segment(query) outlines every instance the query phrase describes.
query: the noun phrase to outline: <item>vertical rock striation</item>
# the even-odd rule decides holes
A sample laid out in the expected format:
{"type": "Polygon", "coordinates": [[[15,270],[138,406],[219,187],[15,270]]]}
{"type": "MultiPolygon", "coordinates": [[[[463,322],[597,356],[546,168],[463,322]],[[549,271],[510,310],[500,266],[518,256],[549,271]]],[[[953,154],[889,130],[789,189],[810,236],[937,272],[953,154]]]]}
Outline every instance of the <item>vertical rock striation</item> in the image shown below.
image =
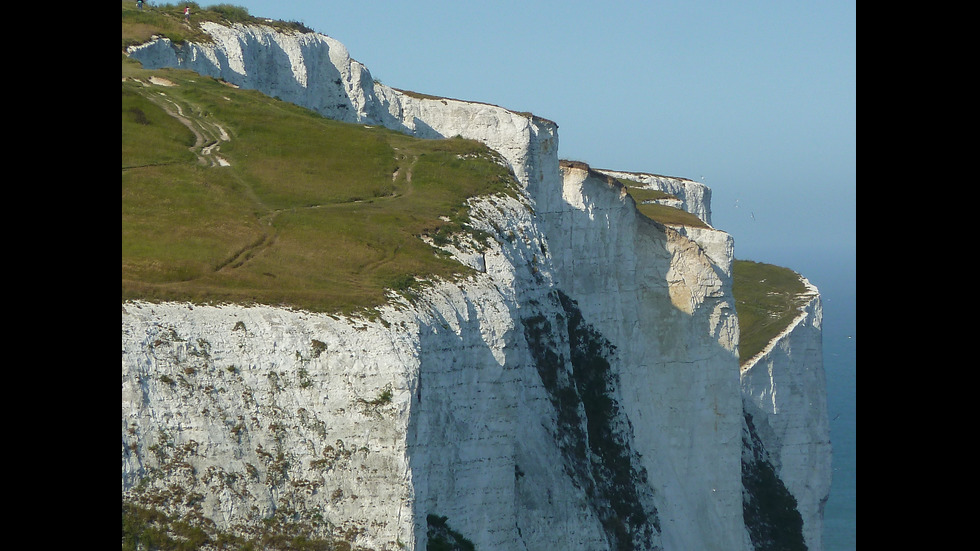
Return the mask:
{"type": "Polygon", "coordinates": [[[373,549],[425,549],[427,540],[457,533],[482,549],[762,549],[746,517],[745,466],[774,475],[795,500],[809,548],[819,549],[820,518],[829,483],[829,453],[819,345],[819,301],[815,298],[809,315],[739,377],[738,323],[731,291],[732,238],[710,227],[710,189],[687,180],[591,169],[580,163],[559,163],[556,123],[491,105],[412,94],[382,85],[336,41],[318,33],[278,32],[268,26],[203,24],[215,42],[177,46],[162,38],[128,50],[146,68],[185,68],[290,101],[341,121],[381,125],[426,138],[458,136],[480,140],[501,154],[525,189],[522,199],[478,198],[471,203],[473,224],[497,237],[479,261],[481,272],[462,283],[436,282],[411,304],[394,297],[376,320],[342,318],[277,308],[133,303],[123,304],[123,493],[135,500],[205,517],[224,527],[243,531],[270,516],[309,524],[318,532],[373,549]],[[662,225],[640,214],[627,191],[611,176],[670,191],[709,228],[662,225]]]}

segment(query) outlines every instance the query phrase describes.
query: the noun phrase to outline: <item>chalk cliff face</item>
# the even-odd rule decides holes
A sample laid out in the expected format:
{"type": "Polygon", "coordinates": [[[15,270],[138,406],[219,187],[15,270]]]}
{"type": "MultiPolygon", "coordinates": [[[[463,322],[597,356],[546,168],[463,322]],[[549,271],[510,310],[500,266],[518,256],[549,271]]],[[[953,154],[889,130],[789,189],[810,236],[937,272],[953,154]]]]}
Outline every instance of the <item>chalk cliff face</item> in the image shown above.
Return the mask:
{"type": "Polygon", "coordinates": [[[822,367],[822,308],[817,289],[805,279],[811,298],[791,325],[763,351],[749,361],[742,371],[741,376],[745,415],[765,448],[768,459],[775,473],[795,500],[801,517],[805,542],[809,549],[822,549],[822,522],[824,506],[829,495],[831,479],[831,451],[824,371],[822,367]]]}
{"type": "Polygon", "coordinates": [[[215,43],[175,46],[163,38],[129,50],[146,68],[181,67],[290,101],[343,121],[380,125],[428,138],[461,136],[482,141],[503,155],[525,189],[523,198],[479,198],[471,203],[474,224],[498,237],[486,250],[463,246],[449,251],[480,273],[461,283],[435,282],[411,303],[394,296],[376,320],[344,318],[277,308],[134,303],[123,304],[122,417],[122,492],[142,502],[189,511],[240,531],[274,514],[319,526],[320,531],[372,549],[424,549],[442,519],[481,549],[755,549],[794,537],[819,550],[822,506],[829,491],[829,445],[821,356],[818,294],[788,333],[740,374],[737,356],[738,323],[731,291],[732,238],[718,229],[663,226],[638,213],[632,198],[615,178],[674,193],[683,208],[710,224],[710,189],[689,180],[592,169],[580,163],[559,163],[557,125],[545,119],[486,104],[417,96],[382,85],[335,40],[316,33],[279,33],[268,26],[202,24],[215,43]],[[759,509],[760,487],[782,493],[801,521],[788,537],[779,535],[759,509]],[[746,472],[775,473],[765,484],[746,483],[746,472]]]}

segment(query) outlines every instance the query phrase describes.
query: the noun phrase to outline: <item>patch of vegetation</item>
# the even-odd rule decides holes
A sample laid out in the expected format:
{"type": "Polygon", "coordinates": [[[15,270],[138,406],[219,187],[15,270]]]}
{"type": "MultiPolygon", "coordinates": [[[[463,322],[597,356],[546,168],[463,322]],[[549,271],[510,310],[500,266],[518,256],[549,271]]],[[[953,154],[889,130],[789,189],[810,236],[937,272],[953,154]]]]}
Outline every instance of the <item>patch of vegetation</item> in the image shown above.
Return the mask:
{"type": "Polygon", "coordinates": [[[666,225],[680,225],[692,227],[709,228],[707,224],[695,215],[681,209],[665,205],[654,203],[638,203],[637,206],[638,211],[645,216],[659,223],[666,225]]]}
{"type": "Polygon", "coordinates": [[[358,398],[357,401],[362,407],[363,413],[378,416],[382,415],[385,406],[391,404],[393,396],[392,388],[390,384],[384,387],[380,392],[378,396],[370,400],[362,398],[358,398]]]}
{"type": "Polygon", "coordinates": [[[743,512],[745,523],[754,549],[761,551],[803,551],[807,550],[803,535],[803,522],[795,499],[778,476],[767,456],[755,430],[751,415],[745,413],[746,427],[743,431],[742,479],[743,487],[743,512]]]}
{"type": "Polygon", "coordinates": [[[313,384],[311,379],[309,377],[309,372],[304,368],[300,368],[298,371],[299,384],[300,388],[309,388],[313,384]]]}
{"type": "Polygon", "coordinates": [[[709,228],[707,224],[695,215],[678,208],[653,202],[669,199],[677,199],[675,195],[659,190],[637,188],[635,184],[619,178],[619,182],[626,186],[628,192],[633,198],[640,213],[649,218],[664,225],[680,225],[692,227],[709,228]]]}
{"type": "Polygon", "coordinates": [[[458,532],[449,527],[447,523],[449,517],[427,514],[427,542],[426,551],[475,551],[475,547],[473,543],[458,532]]]}
{"type": "Polygon", "coordinates": [[[516,193],[516,180],[497,154],[479,142],[464,139],[422,140],[387,129],[333,121],[306,109],[252,91],[233,88],[213,79],[182,70],[145,70],[124,55],[122,63],[122,299],[175,300],[202,303],[274,304],[332,313],[364,312],[385,303],[391,290],[411,296],[424,281],[466,275],[473,271],[425,243],[423,236],[443,244],[463,234],[487,238],[470,229],[467,202],[473,196],[516,193]],[[203,166],[189,149],[196,136],[166,109],[178,104],[185,119],[222,128],[231,139],[220,143],[220,154],[231,166],[203,166]],[[150,77],[165,78],[174,86],[150,86],[150,77]]]}
{"type": "Polygon", "coordinates": [[[627,188],[628,192],[638,204],[650,201],[657,201],[671,199],[678,199],[675,195],[659,190],[632,187],[626,184],[626,181],[620,180],[627,188]]]}
{"type": "Polygon", "coordinates": [[[389,384],[382,391],[377,398],[367,403],[374,405],[384,405],[390,403],[392,399],[392,390],[389,384]]]}
{"type": "Polygon", "coordinates": [[[626,179],[613,177],[593,169],[586,163],[572,160],[560,160],[560,166],[588,171],[592,177],[606,180],[610,186],[622,185],[633,198],[640,213],[648,218],[665,225],[680,225],[692,227],[709,228],[707,224],[695,215],[674,207],[648,202],[676,198],[674,195],[658,190],[645,189],[638,187],[636,182],[626,179]]]}
{"type": "Polygon", "coordinates": [[[525,333],[538,372],[556,410],[562,451],[574,480],[588,495],[606,532],[611,548],[626,550],[638,548],[651,549],[654,535],[660,528],[656,507],[651,503],[645,503],[637,488],[637,484],[646,484],[647,475],[644,470],[635,466],[636,459],[629,445],[630,435],[617,425],[620,405],[614,399],[619,380],[611,372],[609,361],[616,349],[585,320],[574,301],[559,291],[556,297],[565,313],[564,319],[550,320],[542,315],[533,316],[523,320],[525,333]],[[567,332],[569,359],[565,359],[559,348],[562,339],[556,337],[556,333],[567,332]]]}
{"type": "Polygon", "coordinates": [[[600,518],[607,531],[615,537],[615,549],[649,548],[653,535],[651,527],[660,530],[655,508],[646,509],[637,491],[637,484],[646,484],[646,471],[633,466],[633,453],[628,444],[631,435],[622,434],[615,420],[620,414],[619,405],[612,397],[617,392],[618,380],[612,373],[608,358],[614,354],[616,348],[585,321],[580,310],[573,300],[559,290],[558,295],[566,316],[574,384],[583,405],[590,449],[598,461],[592,467],[599,494],[609,501],[609,510],[600,512],[600,518]]]}
{"type": "Polygon", "coordinates": [[[203,548],[232,551],[352,551],[351,543],[340,539],[326,539],[313,536],[309,523],[296,522],[279,514],[267,520],[248,536],[232,534],[218,529],[213,523],[203,518],[192,516],[181,518],[170,515],[158,508],[128,502],[124,499],[122,503],[122,551],[152,550],[161,551],[191,551],[203,548]]]}
{"type": "Polygon", "coordinates": [[[242,23],[253,22],[254,20],[249,13],[247,8],[230,4],[217,4],[208,7],[206,11],[219,14],[223,21],[233,23],[242,23]]]}
{"type": "Polygon", "coordinates": [[[393,395],[391,385],[389,384],[384,387],[376,398],[370,400],[358,399],[359,402],[367,406],[376,408],[391,403],[393,395]]]}
{"type": "MultiPolygon", "coordinates": [[[[450,98],[421,93],[413,91],[400,89],[396,89],[397,91],[402,93],[410,97],[417,99],[440,100],[444,100],[442,101],[453,99],[450,98]]],[[[380,84],[380,81],[375,81],[375,82],[380,84]]]]}
{"type": "Polygon", "coordinates": [[[741,365],[760,352],[800,314],[800,309],[811,299],[807,288],[798,274],[789,269],[769,264],[740,260],[735,260],[733,264],[733,292],[739,321],[740,333],[739,356],[741,365]]]}
{"type": "Polygon", "coordinates": [[[321,354],[327,350],[327,345],[323,342],[316,339],[312,339],[311,342],[312,353],[312,357],[315,358],[319,357],[321,354]]]}

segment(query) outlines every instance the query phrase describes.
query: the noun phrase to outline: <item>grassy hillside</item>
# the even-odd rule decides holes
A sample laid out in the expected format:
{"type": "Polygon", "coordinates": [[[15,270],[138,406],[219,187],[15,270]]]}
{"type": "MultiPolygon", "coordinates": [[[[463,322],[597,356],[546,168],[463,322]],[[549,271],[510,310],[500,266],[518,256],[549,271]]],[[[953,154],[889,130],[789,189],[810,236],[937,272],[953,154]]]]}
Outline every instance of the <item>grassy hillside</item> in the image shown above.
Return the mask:
{"type": "MultiPolygon", "coordinates": [[[[474,195],[512,192],[515,181],[485,146],[469,140],[420,140],[392,131],[332,121],[300,107],[189,72],[170,70],[148,71],[122,55],[122,299],[137,299],[280,304],[327,312],[351,312],[383,304],[386,289],[409,291],[418,280],[467,272],[464,267],[440,254],[418,238],[425,234],[441,242],[464,228],[467,218],[464,200],[474,195]],[[218,144],[219,150],[208,155],[207,146],[218,144]]],[[[757,353],[796,316],[802,284],[791,270],[754,262],[735,261],[734,289],[741,325],[741,361],[757,353]]],[[[148,6],[137,12],[134,1],[123,1],[123,43],[136,43],[152,35],[193,36],[197,21],[257,21],[244,9],[222,4],[203,9],[192,3],[192,25],[183,23],[182,4],[148,6]]],[[[664,223],[704,224],[682,210],[642,202],[660,197],[623,180],[644,214],[664,223]]],[[[301,28],[303,24],[278,22],[281,27],[301,28]]]]}
{"type": "Polygon", "coordinates": [[[785,268],[768,264],[742,260],[735,260],[733,264],[733,290],[740,327],[740,345],[739,350],[740,364],[743,364],[753,356],[762,351],[769,342],[785,329],[799,313],[799,309],[810,300],[807,289],[797,273],[785,268]]]}
{"type": "Polygon", "coordinates": [[[463,139],[419,140],[390,130],[332,121],[305,109],[183,70],[148,71],[124,55],[122,61],[122,299],[136,299],[279,304],[329,312],[353,312],[384,303],[386,288],[407,291],[420,279],[466,273],[466,269],[422,242],[421,235],[444,241],[467,224],[466,199],[476,195],[513,192],[516,182],[494,153],[478,142],[463,139]],[[208,152],[208,146],[218,144],[219,150],[208,152]]]}

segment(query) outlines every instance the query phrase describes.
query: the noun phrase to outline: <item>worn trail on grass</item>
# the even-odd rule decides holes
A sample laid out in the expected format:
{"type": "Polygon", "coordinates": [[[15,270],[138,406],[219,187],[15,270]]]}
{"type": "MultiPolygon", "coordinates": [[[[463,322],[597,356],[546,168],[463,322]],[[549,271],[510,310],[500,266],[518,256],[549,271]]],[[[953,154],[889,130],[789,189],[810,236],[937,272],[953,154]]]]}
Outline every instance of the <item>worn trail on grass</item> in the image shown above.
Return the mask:
{"type": "MultiPolygon", "coordinates": [[[[210,167],[224,167],[231,166],[229,162],[217,154],[222,143],[230,141],[231,137],[221,125],[201,115],[199,109],[176,99],[159,88],[170,88],[178,85],[168,80],[158,77],[151,77],[148,82],[141,81],[144,96],[191,131],[195,138],[194,144],[188,148],[197,156],[199,164],[210,167]]],[[[236,178],[242,185],[245,192],[265,214],[258,219],[263,229],[262,235],[216,264],[213,273],[238,269],[270,248],[276,243],[278,236],[274,220],[281,214],[287,212],[295,212],[298,208],[280,209],[271,209],[266,206],[247,182],[240,178],[236,178]]],[[[391,201],[412,193],[411,185],[414,165],[418,159],[417,155],[406,155],[395,148],[399,165],[392,175],[392,180],[399,188],[398,192],[382,197],[376,197],[370,201],[391,201]]],[[[380,257],[359,269],[359,273],[370,272],[391,261],[398,250],[397,246],[392,250],[379,250],[380,257]]],[[[349,207],[352,203],[332,203],[300,207],[304,209],[328,209],[349,207]]]]}

